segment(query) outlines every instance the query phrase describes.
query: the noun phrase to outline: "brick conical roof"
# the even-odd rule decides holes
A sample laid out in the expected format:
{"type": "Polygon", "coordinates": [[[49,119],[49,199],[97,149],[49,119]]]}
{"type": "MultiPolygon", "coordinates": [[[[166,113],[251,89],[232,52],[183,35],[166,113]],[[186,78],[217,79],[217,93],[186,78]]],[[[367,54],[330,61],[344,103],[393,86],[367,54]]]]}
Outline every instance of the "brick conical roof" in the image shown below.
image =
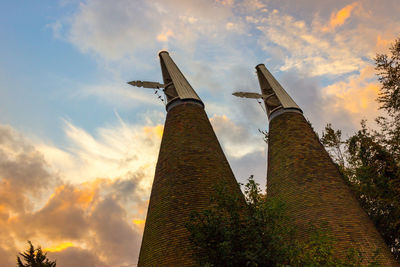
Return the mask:
{"type": "MultiPolygon", "coordinates": [[[[309,235],[310,223],[328,229],[333,235],[336,240],[336,251],[340,257],[345,257],[348,249],[353,248],[360,249],[367,261],[372,260],[376,250],[380,251],[379,261],[382,266],[398,266],[382,238],[367,215],[361,207],[349,188],[311,127],[302,114],[291,107],[282,107],[280,111],[276,110],[275,114],[270,114],[268,148],[267,197],[278,197],[286,203],[290,215],[299,233],[298,238],[302,240],[309,235]]],[[[267,108],[269,104],[265,101],[267,108]]]]}
{"type": "Polygon", "coordinates": [[[149,205],[139,259],[138,266],[197,266],[193,253],[193,249],[189,239],[189,233],[185,226],[193,211],[201,211],[207,209],[210,203],[210,197],[218,183],[224,183],[233,194],[242,194],[210,123],[200,99],[184,99],[178,98],[169,102],[167,106],[167,114],[164,129],[149,205]]]}

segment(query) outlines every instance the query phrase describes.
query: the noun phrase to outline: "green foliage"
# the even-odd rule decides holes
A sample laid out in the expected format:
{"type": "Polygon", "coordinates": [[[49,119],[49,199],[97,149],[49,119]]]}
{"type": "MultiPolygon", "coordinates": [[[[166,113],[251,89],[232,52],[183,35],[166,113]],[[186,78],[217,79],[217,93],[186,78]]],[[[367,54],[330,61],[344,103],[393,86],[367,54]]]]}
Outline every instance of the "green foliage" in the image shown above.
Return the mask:
{"type": "Polygon", "coordinates": [[[391,46],[389,55],[383,54],[378,54],[375,58],[375,63],[378,76],[381,86],[380,94],[377,100],[382,105],[379,107],[387,112],[387,116],[378,117],[376,120],[380,127],[380,132],[375,134],[380,138],[380,142],[387,148],[398,162],[400,159],[400,38],[394,41],[394,44],[391,46]]]}
{"type": "Polygon", "coordinates": [[[361,129],[346,140],[342,140],[341,131],[333,129],[331,124],[326,125],[321,141],[339,167],[344,179],[352,188],[361,205],[372,220],[397,260],[400,261],[400,136],[400,37],[391,47],[389,55],[382,54],[376,56],[375,61],[379,80],[382,86],[378,101],[382,105],[379,107],[386,112],[386,116],[381,116],[376,119],[378,128],[372,131],[366,127],[366,121],[361,121],[361,129]]]}
{"type": "Polygon", "coordinates": [[[293,266],[307,266],[316,267],[321,266],[344,267],[358,267],[362,266],[375,267],[380,266],[377,261],[377,259],[379,254],[377,250],[371,262],[365,264],[364,258],[362,254],[359,250],[352,248],[347,251],[345,259],[338,258],[335,253],[335,238],[329,234],[329,231],[323,230],[326,226],[319,228],[311,226],[311,235],[308,241],[307,241],[299,245],[299,252],[296,257],[294,257],[290,265],[293,266]]]}
{"type": "Polygon", "coordinates": [[[21,253],[18,254],[23,257],[23,261],[18,255],[17,258],[17,266],[20,267],[56,267],[56,262],[54,261],[50,261],[47,257],[47,253],[43,253],[43,252],[39,246],[36,250],[34,247],[31,242],[32,241],[28,241],[28,242],[30,246],[25,252],[21,253]],[[23,263],[24,260],[27,263],[23,263]]]}
{"type": "Polygon", "coordinates": [[[400,110],[400,38],[396,40],[392,46],[391,46],[389,55],[383,54],[378,54],[375,58],[376,69],[378,72],[378,78],[382,86],[380,95],[378,101],[382,104],[381,107],[391,113],[398,113],[400,110]]]}
{"type": "Polygon", "coordinates": [[[330,155],[333,156],[334,160],[338,163],[339,167],[343,168],[344,166],[344,155],[343,157],[342,147],[344,143],[341,139],[342,134],[340,130],[333,130],[331,124],[327,124],[325,128],[325,130],[322,134],[322,138],[320,140],[323,145],[330,151],[330,155]]]}
{"type": "Polygon", "coordinates": [[[369,216],[391,250],[397,260],[400,260],[400,173],[399,162],[393,154],[383,142],[377,132],[367,129],[365,121],[362,121],[360,130],[345,141],[341,141],[341,136],[336,134],[340,131],[334,131],[328,123],[323,135],[328,136],[327,132],[337,136],[331,139],[337,142],[334,146],[339,144],[344,144],[341,149],[344,159],[342,164],[338,160],[329,148],[333,146],[330,144],[321,140],[334,160],[339,166],[345,180],[349,184],[363,208],[369,216]]]}
{"type": "Polygon", "coordinates": [[[303,242],[296,241],[296,232],[286,211],[284,203],[278,199],[266,199],[265,195],[261,193],[259,186],[251,176],[244,188],[246,202],[243,206],[243,199],[235,198],[225,190],[225,186],[220,186],[216,189],[216,193],[212,198],[212,204],[208,210],[200,213],[193,213],[187,228],[191,234],[191,240],[196,249],[196,255],[201,266],[334,266],[361,266],[362,258],[360,253],[349,253],[349,257],[344,261],[336,257],[334,247],[334,239],[329,233],[313,226],[311,237],[303,242]]]}

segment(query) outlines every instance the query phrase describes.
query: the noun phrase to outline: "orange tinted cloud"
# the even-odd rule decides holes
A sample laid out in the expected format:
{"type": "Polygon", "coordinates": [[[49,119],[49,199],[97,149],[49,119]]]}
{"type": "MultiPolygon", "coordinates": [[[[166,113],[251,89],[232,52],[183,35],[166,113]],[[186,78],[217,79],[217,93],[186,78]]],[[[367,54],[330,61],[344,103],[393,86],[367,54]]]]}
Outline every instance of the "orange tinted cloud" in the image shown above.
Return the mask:
{"type": "Polygon", "coordinates": [[[370,83],[366,87],[358,88],[344,92],[336,94],[336,96],[340,97],[343,101],[343,107],[349,111],[353,113],[361,113],[366,114],[369,108],[375,112],[376,104],[375,99],[377,98],[379,91],[379,86],[374,83],[370,83]],[[373,108],[370,107],[373,106],[373,108]]]}
{"type": "Polygon", "coordinates": [[[132,220],[134,224],[139,225],[146,223],[145,222],[145,220],[135,219],[132,220]]]}
{"type": "Polygon", "coordinates": [[[132,221],[134,225],[143,231],[144,229],[145,224],[145,220],[137,219],[133,219],[132,221]]]}
{"type": "Polygon", "coordinates": [[[377,53],[387,53],[392,44],[394,39],[395,39],[395,36],[391,35],[385,37],[385,38],[378,34],[376,41],[376,47],[375,49],[377,53]],[[390,38],[387,38],[388,37],[390,38]]]}
{"type": "MultiPolygon", "coordinates": [[[[117,173],[99,171],[107,178],[97,175],[85,181],[87,173],[76,171],[78,183],[66,183],[59,179],[58,172],[53,172],[53,165],[46,162],[45,158],[30,141],[25,139],[9,126],[0,125],[0,237],[0,266],[11,266],[15,261],[15,255],[24,249],[27,240],[32,240],[36,246],[42,244],[45,251],[49,253],[51,259],[56,258],[60,266],[116,266],[127,265],[136,261],[144,224],[140,221],[146,212],[146,203],[143,199],[142,182],[146,177],[141,166],[148,162],[146,158],[140,162],[139,167],[135,169],[131,166],[117,173]],[[136,224],[131,223],[132,218],[137,219],[136,224]],[[106,251],[114,251],[111,255],[106,251]]],[[[109,160],[97,162],[96,166],[111,164],[120,165],[120,158],[129,157],[124,154],[125,141],[119,142],[118,134],[113,131],[104,130],[101,141],[78,130],[76,136],[84,137],[81,144],[90,145],[85,162],[93,162],[90,152],[95,151],[102,157],[115,153],[109,160]]],[[[118,131],[122,141],[134,137],[138,144],[148,141],[156,149],[163,130],[162,125],[151,126],[144,130],[142,126],[133,128],[124,125],[118,131]]],[[[60,175],[64,177],[62,170],[60,175]]]]}
{"type": "Polygon", "coordinates": [[[232,6],[234,3],[234,1],[232,0],[216,0],[216,2],[225,6],[232,6]]]}
{"type": "Polygon", "coordinates": [[[326,94],[335,96],[337,100],[334,105],[334,109],[345,110],[351,114],[353,119],[358,122],[362,119],[372,120],[377,116],[378,104],[376,101],[380,90],[379,85],[376,81],[371,80],[374,76],[374,70],[372,66],[368,66],[361,70],[359,75],[355,75],[351,77],[346,81],[342,81],[331,85],[325,88],[324,90],[326,94]]]}
{"type": "Polygon", "coordinates": [[[162,33],[157,36],[157,40],[161,42],[167,42],[169,37],[173,37],[174,35],[174,33],[170,30],[165,31],[167,32],[162,33]]]}
{"type": "Polygon", "coordinates": [[[91,204],[98,189],[99,184],[96,180],[91,183],[86,182],[86,183],[79,185],[73,186],[66,184],[61,185],[56,188],[54,193],[50,196],[49,201],[54,200],[56,197],[58,201],[62,200],[61,201],[58,206],[58,209],[68,209],[73,205],[77,205],[82,207],[86,207],[91,204]]]}
{"type": "Polygon", "coordinates": [[[352,11],[358,4],[357,2],[353,2],[355,3],[346,6],[337,12],[338,13],[333,12],[331,15],[330,22],[329,20],[329,25],[322,28],[322,31],[330,31],[334,29],[338,26],[339,26],[343,25],[350,16],[352,11]]]}
{"type": "Polygon", "coordinates": [[[258,136],[251,134],[246,128],[241,125],[237,124],[233,121],[226,115],[215,115],[209,119],[217,136],[222,144],[224,150],[227,155],[231,157],[238,158],[243,157],[243,156],[264,150],[262,138],[258,138],[258,136]]]}
{"type": "Polygon", "coordinates": [[[154,135],[160,139],[162,138],[163,132],[163,125],[159,124],[160,125],[152,126],[147,126],[143,127],[143,129],[146,134],[146,135],[150,137],[150,136],[154,135]]]}
{"type": "Polygon", "coordinates": [[[64,242],[60,244],[59,244],[46,248],[43,249],[43,251],[48,252],[59,252],[66,249],[70,247],[74,247],[75,245],[71,242],[64,242]]]}

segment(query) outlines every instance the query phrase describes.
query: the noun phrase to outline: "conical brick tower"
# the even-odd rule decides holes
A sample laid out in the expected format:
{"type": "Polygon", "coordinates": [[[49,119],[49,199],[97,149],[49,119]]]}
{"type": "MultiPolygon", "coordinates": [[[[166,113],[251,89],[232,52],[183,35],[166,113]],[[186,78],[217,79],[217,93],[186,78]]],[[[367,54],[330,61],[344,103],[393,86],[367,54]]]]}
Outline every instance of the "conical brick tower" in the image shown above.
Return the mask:
{"type": "MultiPolygon", "coordinates": [[[[185,227],[192,211],[201,211],[207,208],[210,202],[210,197],[213,193],[216,184],[223,183],[231,193],[242,197],[240,189],[204,110],[204,105],[166,51],[159,53],[164,83],[164,90],[167,100],[167,114],[164,129],[149,205],[139,258],[138,266],[197,266],[189,238],[189,233],[185,227]]],[[[147,83],[150,87],[156,83],[140,82],[140,86],[147,83]]],[[[138,84],[137,81],[130,84],[138,84]]]]}
{"type": "Polygon", "coordinates": [[[267,182],[267,197],[278,197],[286,203],[290,215],[299,233],[298,238],[301,240],[309,235],[310,223],[318,227],[326,227],[336,240],[335,248],[338,255],[344,258],[349,248],[359,249],[367,262],[372,260],[376,250],[380,252],[378,260],[382,266],[398,266],[382,238],[345,183],[336,167],[311,127],[304,117],[300,108],[291,98],[263,64],[259,64],[256,68],[259,81],[269,120],[268,159],[267,182]]]}

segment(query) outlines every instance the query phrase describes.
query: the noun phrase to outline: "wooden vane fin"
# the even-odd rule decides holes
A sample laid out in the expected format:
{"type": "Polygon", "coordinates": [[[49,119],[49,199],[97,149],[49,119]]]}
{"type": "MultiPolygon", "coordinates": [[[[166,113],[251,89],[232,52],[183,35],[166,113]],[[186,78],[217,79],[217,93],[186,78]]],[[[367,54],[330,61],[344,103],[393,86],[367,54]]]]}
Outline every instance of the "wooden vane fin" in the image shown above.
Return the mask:
{"type": "Polygon", "coordinates": [[[235,92],[231,94],[237,97],[248,98],[256,99],[263,98],[267,97],[267,95],[251,92],[235,92]]]}
{"type": "Polygon", "coordinates": [[[135,81],[132,81],[127,83],[133,86],[147,88],[151,88],[158,89],[166,87],[164,86],[166,85],[156,82],[144,81],[140,81],[139,80],[135,81]]]}

